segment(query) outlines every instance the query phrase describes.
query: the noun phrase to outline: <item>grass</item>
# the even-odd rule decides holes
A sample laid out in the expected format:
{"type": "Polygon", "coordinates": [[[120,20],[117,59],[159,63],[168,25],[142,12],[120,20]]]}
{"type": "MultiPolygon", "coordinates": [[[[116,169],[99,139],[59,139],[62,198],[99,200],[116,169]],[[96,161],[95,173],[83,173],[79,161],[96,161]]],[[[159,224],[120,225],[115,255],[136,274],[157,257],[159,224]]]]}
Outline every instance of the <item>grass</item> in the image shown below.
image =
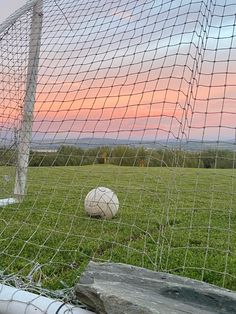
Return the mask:
{"type": "MultiPolygon", "coordinates": [[[[150,168],[122,167],[107,165],[95,165],[78,167],[29,168],[27,196],[21,204],[0,208],[0,268],[7,274],[12,273],[39,281],[47,288],[52,289],[62,288],[62,283],[71,286],[78,281],[79,276],[90,260],[101,261],[109,261],[127,263],[160,271],[165,271],[201,280],[231,289],[236,291],[236,175],[234,170],[195,169],[177,168],[150,168]],[[83,203],[87,192],[97,186],[107,186],[115,191],[120,201],[119,215],[111,220],[103,220],[88,218],[84,212],[83,203]],[[32,274],[32,269],[36,269],[32,274]]],[[[14,182],[10,181],[5,184],[2,197],[14,182]]],[[[0,175],[4,175],[13,169],[1,167],[0,175]]]]}

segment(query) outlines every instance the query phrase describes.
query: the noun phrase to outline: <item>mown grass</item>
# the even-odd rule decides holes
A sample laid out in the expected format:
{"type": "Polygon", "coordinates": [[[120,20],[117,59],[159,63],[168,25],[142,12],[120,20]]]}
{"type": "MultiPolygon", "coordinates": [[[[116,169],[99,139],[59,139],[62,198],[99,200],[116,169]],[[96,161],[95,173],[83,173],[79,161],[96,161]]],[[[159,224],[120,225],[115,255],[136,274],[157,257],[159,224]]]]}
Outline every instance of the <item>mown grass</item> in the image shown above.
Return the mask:
{"type": "MultiPolygon", "coordinates": [[[[195,169],[179,168],[152,168],[122,167],[107,165],[94,165],[79,167],[45,167],[29,169],[28,188],[27,195],[22,203],[0,209],[0,270],[4,270],[6,274],[13,273],[25,277],[32,275],[31,270],[36,267],[33,278],[36,282],[40,280],[44,287],[55,289],[62,288],[62,282],[69,286],[73,285],[90,260],[127,263],[160,271],[165,271],[201,280],[236,290],[236,174],[234,170],[195,169]],[[119,215],[111,220],[92,219],[85,215],[83,205],[84,199],[89,190],[97,186],[107,186],[115,191],[120,201],[119,215]]],[[[12,169],[0,168],[0,176],[12,169]]],[[[9,187],[13,184],[9,181],[9,187]]]]}

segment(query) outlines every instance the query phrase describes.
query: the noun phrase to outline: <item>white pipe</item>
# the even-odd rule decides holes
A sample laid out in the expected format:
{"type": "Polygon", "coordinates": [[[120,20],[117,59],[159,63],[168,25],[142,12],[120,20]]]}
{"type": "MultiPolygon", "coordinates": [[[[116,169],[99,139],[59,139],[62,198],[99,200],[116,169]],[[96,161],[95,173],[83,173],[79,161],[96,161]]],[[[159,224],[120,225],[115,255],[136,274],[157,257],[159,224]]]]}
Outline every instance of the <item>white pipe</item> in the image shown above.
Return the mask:
{"type": "Polygon", "coordinates": [[[18,200],[14,198],[8,198],[4,199],[0,199],[0,207],[1,207],[9,205],[18,203],[18,200]]]}
{"type": "Polygon", "coordinates": [[[29,45],[28,64],[27,75],[26,88],[26,92],[23,107],[22,121],[19,136],[18,151],[18,155],[16,169],[16,175],[14,191],[14,195],[18,200],[22,200],[25,194],[26,181],[27,177],[30,148],[31,137],[33,120],[33,116],[37,83],[37,82],[40,48],[43,17],[43,0],[38,0],[33,7],[29,45]]]}
{"type": "Polygon", "coordinates": [[[54,313],[61,314],[95,314],[93,312],[58,301],[42,296],[36,294],[21,290],[15,288],[0,284],[0,314],[56,314],[54,313]]]}
{"type": "Polygon", "coordinates": [[[38,0],[33,0],[29,1],[24,5],[7,18],[1,25],[0,23],[0,35],[8,30],[8,28],[12,26],[19,18],[25,14],[30,10],[32,9],[32,8],[38,0]]]}

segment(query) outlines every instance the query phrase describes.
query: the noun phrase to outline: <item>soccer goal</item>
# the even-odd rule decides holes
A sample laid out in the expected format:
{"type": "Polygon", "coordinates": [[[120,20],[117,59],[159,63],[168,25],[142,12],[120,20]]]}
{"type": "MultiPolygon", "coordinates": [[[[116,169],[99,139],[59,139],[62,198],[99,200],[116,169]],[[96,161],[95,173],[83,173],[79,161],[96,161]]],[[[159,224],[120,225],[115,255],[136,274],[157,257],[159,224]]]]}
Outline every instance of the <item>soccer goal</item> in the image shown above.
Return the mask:
{"type": "MultiPolygon", "coordinates": [[[[211,283],[236,291],[236,223],[236,174],[235,170],[236,114],[236,39],[235,0],[148,0],[142,1],[104,0],[31,0],[3,23],[0,27],[0,276],[0,314],[2,303],[7,309],[16,306],[13,295],[22,289],[39,294],[45,307],[38,308],[40,313],[51,304],[50,298],[57,299],[57,309],[66,301],[74,301],[72,288],[90,260],[102,262],[118,262],[176,274],[211,283]],[[109,214],[109,197],[113,203],[113,212],[109,214]],[[105,196],[96,192],[110,191],[105,196]]],[[[27,302],[33,304],[34,295],[29,295],[27,302]]],[[[77,306],[74,311],[85,311],[77,306]]]]}

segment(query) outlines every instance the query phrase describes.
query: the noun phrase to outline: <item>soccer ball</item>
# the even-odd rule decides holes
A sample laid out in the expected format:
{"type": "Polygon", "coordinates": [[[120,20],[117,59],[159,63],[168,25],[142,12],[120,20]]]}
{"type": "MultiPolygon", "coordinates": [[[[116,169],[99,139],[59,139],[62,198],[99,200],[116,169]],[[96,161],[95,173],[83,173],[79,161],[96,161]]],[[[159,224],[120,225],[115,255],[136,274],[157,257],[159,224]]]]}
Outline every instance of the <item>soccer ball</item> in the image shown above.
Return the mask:
{"type": "Polygon", "coordinates": [[[90,191],[87,195],[85,199],[84,205],[86,213],[90,216],[93,217],[97,217],[106,219],[110,219],[112,218],[117,214],[119,206],[119,202],[117,197],[115,193],[111,190],[109,188],[103,187],[99,187],[90,191]]]}

